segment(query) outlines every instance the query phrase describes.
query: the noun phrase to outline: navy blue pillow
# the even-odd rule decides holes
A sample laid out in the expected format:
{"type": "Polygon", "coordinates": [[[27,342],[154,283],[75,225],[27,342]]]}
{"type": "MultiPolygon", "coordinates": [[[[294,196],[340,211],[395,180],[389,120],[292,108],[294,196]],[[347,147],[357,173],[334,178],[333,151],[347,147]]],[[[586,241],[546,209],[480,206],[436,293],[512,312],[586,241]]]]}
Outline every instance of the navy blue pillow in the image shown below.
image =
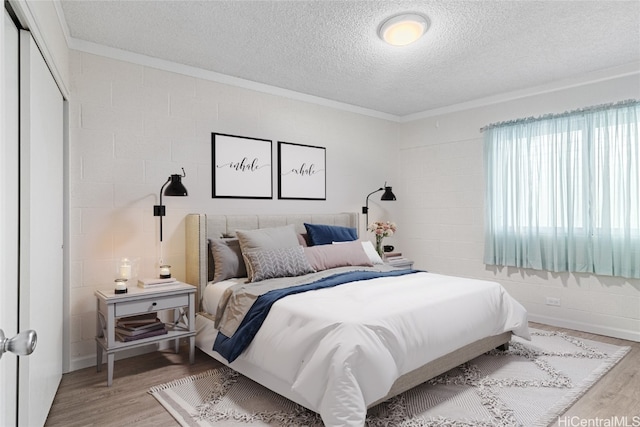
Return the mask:
{"type": "Polygon", "coordinates": [[[356,228],[337,226],[304,223],[311,246],[329,244],[336,242],[340,242],[357,240],[357,232],[356,228]]]}

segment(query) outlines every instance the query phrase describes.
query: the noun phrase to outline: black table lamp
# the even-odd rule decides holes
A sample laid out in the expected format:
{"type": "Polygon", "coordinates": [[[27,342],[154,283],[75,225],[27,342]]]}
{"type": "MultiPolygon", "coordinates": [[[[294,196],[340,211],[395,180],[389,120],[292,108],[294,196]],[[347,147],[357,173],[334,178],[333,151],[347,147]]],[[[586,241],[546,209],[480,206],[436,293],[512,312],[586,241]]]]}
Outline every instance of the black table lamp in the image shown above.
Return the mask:
{"type": "Polygon", "coordinates": [[[368,209],[369,211],[368,205],[369,197],[373,194],[382,191],[384,191],[383,195],[382,195],[380,200],[385,201],[395,201],[396,197],[392,191],[392,186],[387,186],[385,181],[385,186],[378,189],[368,194],[366,198],[366,205],[362,209],[362,213],[366,215],[366,227],[370,226],[369,225],[368,218],[368,209]]]}

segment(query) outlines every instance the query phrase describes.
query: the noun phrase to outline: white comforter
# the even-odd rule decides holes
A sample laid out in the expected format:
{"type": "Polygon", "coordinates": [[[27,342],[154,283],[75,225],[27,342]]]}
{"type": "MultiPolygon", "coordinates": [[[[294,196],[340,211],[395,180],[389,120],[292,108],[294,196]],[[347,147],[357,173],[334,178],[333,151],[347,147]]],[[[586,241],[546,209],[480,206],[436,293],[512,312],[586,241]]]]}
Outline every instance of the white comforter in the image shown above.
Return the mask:
{"type": "Polygon", "coordinates": [[[318,412],[327,426],[364,426],[367,406],[386,395],[397,378],[439,357],[482,338],[510,331],[524,338],[529,338],[526,310],[497,283],[425,273],[417,273],[399,277],[383,278],[347,284],[328,289],[288,296],[275,303],[253,342],[232,366],[239,362],[257,366],[286,383],[318,412]]]}

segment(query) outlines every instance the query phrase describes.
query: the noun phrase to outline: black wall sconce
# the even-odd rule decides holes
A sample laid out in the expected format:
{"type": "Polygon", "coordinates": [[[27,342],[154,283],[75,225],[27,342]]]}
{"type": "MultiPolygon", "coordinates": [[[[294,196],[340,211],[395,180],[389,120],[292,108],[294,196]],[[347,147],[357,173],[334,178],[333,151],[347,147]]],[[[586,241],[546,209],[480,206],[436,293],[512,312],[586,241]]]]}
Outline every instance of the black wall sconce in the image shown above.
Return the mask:
{"type": "Polygon", "coordinates": [[[392,191],[392,186],[387,186],[385,181],[385,186],[378,189],[368,194],[366,198],[366,203],[364,207],[362,207],[362,213],[366,215],[366,227],[370,226],[369,225],[368,216],[369,207],[368,206],[369,198],[371,195],[381,191],[384,191],[383,195],[382,195],[380,200],[385,201],[395,201],[396,197],[392,191]]]}
{"type": "Polygon", "coordinates": [[[160,190],[159,205],[154,205],[154,216],[160,216],[160,242],[163,242],[163,236],[162,217],[165,216],[166,210],[162,202],[163,193],[166,196],[187,196],[188,194],[187,190],[181,181],[181,177],[187,177],[183,167],[182,169],[183,175],[172,174],[163,185],[160,190]]]}

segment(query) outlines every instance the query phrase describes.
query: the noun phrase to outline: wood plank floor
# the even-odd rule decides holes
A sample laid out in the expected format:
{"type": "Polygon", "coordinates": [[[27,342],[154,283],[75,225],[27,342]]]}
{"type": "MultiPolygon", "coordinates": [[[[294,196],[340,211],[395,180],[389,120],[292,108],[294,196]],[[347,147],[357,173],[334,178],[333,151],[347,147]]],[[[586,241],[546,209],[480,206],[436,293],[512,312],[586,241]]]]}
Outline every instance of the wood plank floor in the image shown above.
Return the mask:
{"type": "MultiPolygon", "coordinates": [[[[150,387],[222,366],[196,348],[195,362],[192,366],[188,362],[188,351],[185,346],[178,355],[168,349],[115,362],[113,387],[106,387],[106,364],[100,373],[93,367],[72,372],[64,375],[45,426],[51,427],[62,426],[68,427],[75,426],[178,426],[177,422],[157,402],[147,391],[150,387]]],[[[632,342],[533,323],[532,327],[545,330],[560,330],[576,337],[632,347],[627,356],[596,384],[561,417],[577,417],[584,420],[599,418],[604,419],[627,416],[630,424],[634,415],[640,415],[640,343],[632,342]]],[[[557,423],[553,425],[559,427],[571,425],[567,422],[557,423]]]]}

